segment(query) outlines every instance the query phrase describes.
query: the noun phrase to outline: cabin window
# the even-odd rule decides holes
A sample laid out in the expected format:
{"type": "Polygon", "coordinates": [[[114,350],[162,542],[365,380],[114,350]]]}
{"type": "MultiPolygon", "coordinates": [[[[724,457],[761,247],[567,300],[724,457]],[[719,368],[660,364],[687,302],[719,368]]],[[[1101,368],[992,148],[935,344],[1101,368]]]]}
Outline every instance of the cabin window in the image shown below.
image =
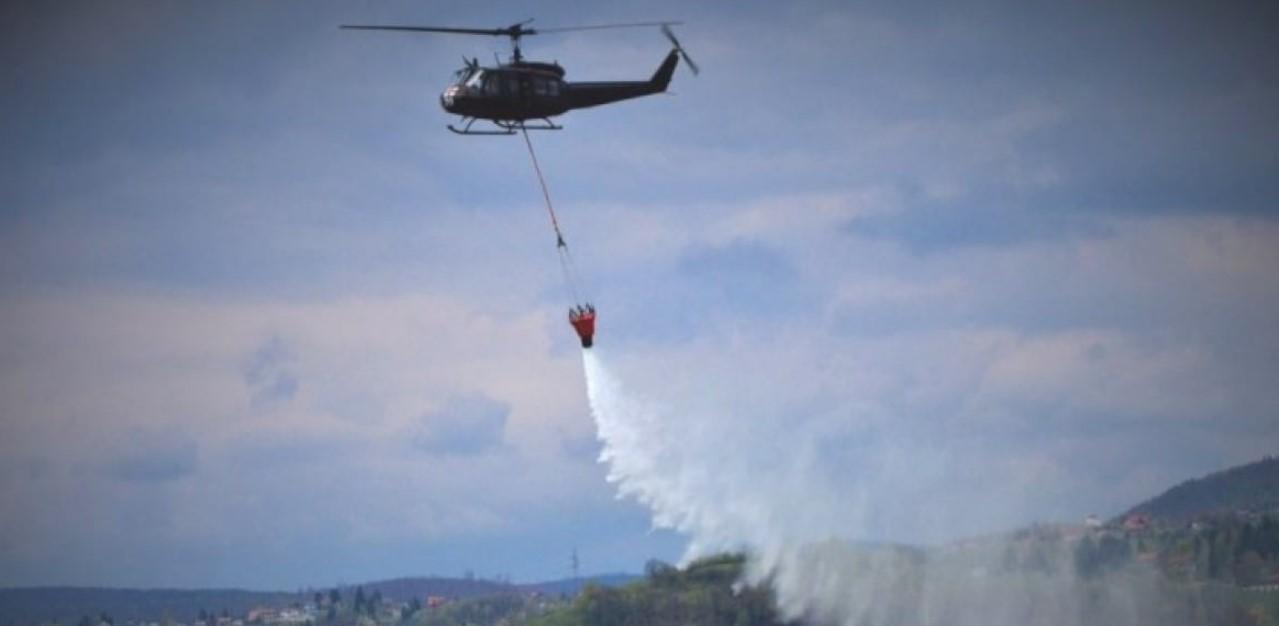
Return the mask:
{"type": "Polygon", "coordinates": [[[556,97],[559,96],[560,84],[558,80],[551,80],[547,82],[547,94],[552,97],[556,97]]]}
{"type": "Polygon", "coordinates": [[[498,95],[500,90],[500,77],[496,76],[488,76],[484,82],[484,89],[485,95],[492,96],[498,95]]]}
{"type": "Polygon", "coordinates": [[[534,94],[538,96],[547,96],[547,81],[539,76],[533,79],[532,85],[534,94]]]}
{"type": "Polygon", "coordinates": [[[507,94],[513,96],[518,96],[520,93],[520,84],[517,78],[511,77],[506,80],[507,94]]]}

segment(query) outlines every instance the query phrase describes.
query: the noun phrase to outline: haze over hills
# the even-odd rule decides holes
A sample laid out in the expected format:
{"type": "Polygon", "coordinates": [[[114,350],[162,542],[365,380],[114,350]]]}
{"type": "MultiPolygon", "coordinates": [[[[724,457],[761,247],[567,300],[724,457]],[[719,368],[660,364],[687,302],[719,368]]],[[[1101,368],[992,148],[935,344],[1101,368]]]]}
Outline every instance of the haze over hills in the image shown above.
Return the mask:
{"type": "MultiPolygon", "coordinates": [[[[238,615],[258,606],[282,606],[310,601],[317,591],[328,592],[327,588],[293,592],[233,590],[150,590],[56,587],[0,589],[0,624],[48,623],[55,620],[66,625],[85,615],[110,614],[118,623],[160,619],[166,615],[178,621],[191,622],[201,610],[238,615]]],[[[1269,457],[1257,462],[1235,467],[1185,482],[1130,509],[1128,513],[1143,513],[1164,524],[1182,524],[1202,517],[1231,514],[1237,511],[1264,512],[1279,510],[1279,460],[1269,457]]],[[[352,595],[358,586],[368,594],[376,592],[389,599],[402,600],[435,596],[459,599],[537,592],[553,596],[578,593],[587,582],[606,587],[625,585],[639,577],[631,574],[611,574],[526,584],[467,578],[417,577],[391,579],[339,587],[343,595],[352,595]]]]}
{"type": "MultiPolygon", "coordinates": [[[[462,578],[418,577],[399,578],[360,584],[368,594],[379,590],[385,598],[406,599],[414,597],[437,596],[456,598],[465,598],[506,593],[574,594],[587,584],[603,586],[615,586],[625,584],[637,578],[634,574],[613,573],[532,583],[517,584],[498,581],[462,578]]],[[[344,590],[353,590],[355,585],[343,587],[344,590]]]]}
{"type": "MultiPolygon", "coordinates": [[[[64,624],[75,623],[81,616],[107,614],[119,623],[158,620],[165,616],[184,622],[193,621],[202,610],[217,614],[243,615],[252,608],[264,606],[286,606],[310,601],[316,592],[328,593],[329,588],[293,592],[228,589],[126,589],[79,587],[33,587],[0,589],[0,624],[21,624],[57,622],[64,624]]],[[[362,588],[367,595],[379,592],[388,599],[403,600],[433,596],[456,599],[536,592],[551,595],[574,594],[587,584],[607,587],[624,584],[638,577],[630,574],[604,574],[594,576],[521,584],[470,578],[418,577],[400,578],[336,587],[343,596],[353,597],[357,588],[362,588]]]]}
{"type": "Polygon", "coordinates": [[[42,624],[47,623],[74,624],[81,616],[106,614],[121,622],[158,620],[166,616],[183,621],[191,621],[202,610],[218,613],[224,610],[233,615],[242,615],[253,607],[267,605],[286,605],[300,598],[296,593],[271,592],[228,589],[186,590],[172,589],[125,589],[78,587],[36,587],[0,589],[0,624],[42,624]]]}
{"type": "Polygon", "coordinates": [[[1172,525],[1183,525],[1200,518],[1239,512],[1261,513],[1279,510],[1279,459],[1269,456],[1259,461],[1227,469],[1203,477],[1188,480],[1128,510],[1120,518],[1135,514],[1145,514],[1155,522],[1172,525]]]}

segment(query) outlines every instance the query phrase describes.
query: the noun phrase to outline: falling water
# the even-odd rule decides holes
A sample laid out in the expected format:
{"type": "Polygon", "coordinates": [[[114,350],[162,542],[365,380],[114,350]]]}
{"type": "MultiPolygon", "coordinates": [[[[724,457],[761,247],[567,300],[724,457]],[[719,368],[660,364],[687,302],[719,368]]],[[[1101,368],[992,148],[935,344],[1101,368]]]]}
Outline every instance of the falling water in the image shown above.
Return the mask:
{"type": "MultiPolygon", "coordinates": [[[[600,458],[621,498],[632,498],[651,509],[655,526],[676,530],[690,537],[687,559],[724,548],[745,550],[751,557],[746,584],[772,584],[782,615],[827,624],[881,626],[901,624],[978,625],[1195,623],[1168,606],[1167,587],[1148,566],[1130,565],[1091,581],[1077,579],[1074,566],[1074,537],[1057,527],[1040,527],[1015,534],[923,548],[881,542],[858,543],[858,534],[873,526],[875,508],[907,511],[913,503],[877,503],[866,482],[832,483],[809,459],[818,434],[806,431],[799,421],[747,422],[710,415],[696,415],[629,392],[604,364],[597,349],[583,351],[589,401],[603,446],[600,458]]],[[[910,471],[896,471],[881,449],[869,465],[876,481],[907,481],[910,471]]],[[[903,498],[918,492],[917,485],[902,484],[903,498]]]]}

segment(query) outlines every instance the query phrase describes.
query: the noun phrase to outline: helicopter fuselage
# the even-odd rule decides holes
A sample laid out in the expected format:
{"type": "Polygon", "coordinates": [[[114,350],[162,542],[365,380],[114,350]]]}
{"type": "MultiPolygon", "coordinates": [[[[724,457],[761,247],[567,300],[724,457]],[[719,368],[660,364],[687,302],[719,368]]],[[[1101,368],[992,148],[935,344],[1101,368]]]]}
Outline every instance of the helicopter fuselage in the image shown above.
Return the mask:
{"type": "MultiPolygon", "coordinates": [[[[559,64],[519,61],[495,67],[480,67],[475,62],[458,71],[458,79],[441,94],[441,106],[447,111],[471,120],[490,120],[507,131],[523,126],[527,120],[545,120],[548,125],[528,128],[558,128],[549,122],[550,118],[574,109],[585,108],[662,92],[666,90],[679,59],[679,53],[673,49],[648,81],[570,82],[564,80],[564,70],[559,64]]],[[[469,122],[464,130],[453,130],[467,134],[474,134],[481,131],[469,131],[469,122]]]]}

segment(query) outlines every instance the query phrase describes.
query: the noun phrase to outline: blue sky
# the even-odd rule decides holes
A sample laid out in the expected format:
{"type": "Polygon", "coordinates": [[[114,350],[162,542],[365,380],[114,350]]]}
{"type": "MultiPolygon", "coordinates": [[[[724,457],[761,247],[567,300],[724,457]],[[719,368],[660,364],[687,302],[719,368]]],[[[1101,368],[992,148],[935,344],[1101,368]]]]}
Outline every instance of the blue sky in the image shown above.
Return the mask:
{"type": "MultiPolygon", "coordinates": [[[[1279,446],[1279,280],[1279,74],[1275,7],[1262,3],[1128,3],[1118,6],[784,3],[601,5],[489,3],[16,3],[0,8],[0,399],[0,584],[293,587],[416,574],[509,575],[520,581],[565,576],[575,547],[586,571],[639,570],[647,558],[677,559],[685,538],[650,528],[649,512],[605,483],[550,233],[527,156],[517,138],[464,138],[449,134],[437,97],[464,56],[506,55],[502,40],[338,31],[338,23],[421,23],[493,28],[536,16],[535,26],[672,19],[703,75],[677,70],[671,97],[657,96],[563,116],[564,131],[533,136],[570,244],[601,313],[599,344],[629,380],[680,409],[711,405],[740,414],[743,451],[790,423],[814,433],[807,461],[840,493],[878,453],[911,449],[912,482],[856,490],[885,513],[865,527],[878,536],[928,542],[1045,519],[1108,515],[1189,477],[1274,453],[1279,446]],[[965,498],[990,491],[1003,506],[973,507],[965,498]]],[[[526,55],[563,63],[571,80],[647,78],[668,50],[659,33],[639,30],[529,38],[526,55]]]]}

